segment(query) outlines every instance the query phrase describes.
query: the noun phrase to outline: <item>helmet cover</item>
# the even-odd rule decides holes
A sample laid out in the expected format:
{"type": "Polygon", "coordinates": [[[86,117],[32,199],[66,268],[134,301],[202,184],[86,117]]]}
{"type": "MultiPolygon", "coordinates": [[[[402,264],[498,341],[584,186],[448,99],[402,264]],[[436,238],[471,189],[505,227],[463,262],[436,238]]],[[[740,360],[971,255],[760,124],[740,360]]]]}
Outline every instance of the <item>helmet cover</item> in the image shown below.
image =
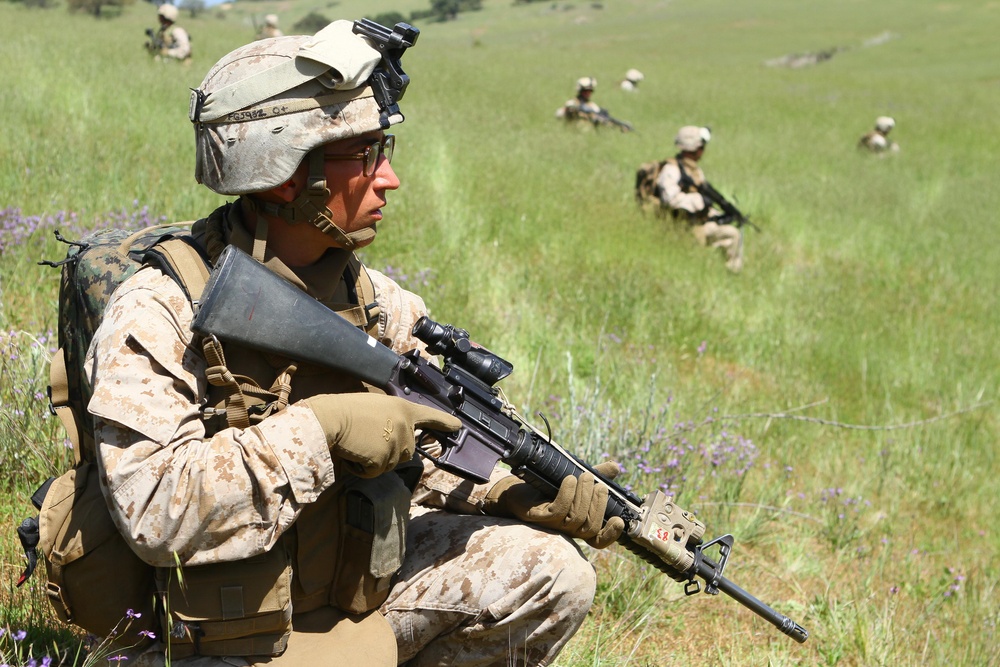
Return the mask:
{"type": "Polygon", "coordinates": [[[888,132],[894,127],[895,123],[894,118],[886,116],[881,116],[876,119],[875,129],[881,132],[888,132]]]}
{"type": "Polygon", "coordinates": [[[353,21],[336,21],[312,36],[289,36],[253,42],[228,53],[210,70],[199,88],[192,93],[190,116],[195,128],[197,150],[195,178],[218,194],[239,195],[265,191],[286,182],[312,148],[385,128],[403,121],[402,113],[382,113],[368,80],[383,56],[368,41],[352,31],[353,21]]]}
{"type": "Polygon", "coordinates": [[[179,11],[177,7],[172,4],[165,3],[160,5],[157,11],[157,15],[171,22],[176,22],[179,15],[179,11]]]}
{"type": "Polygon", "coordinates": [[[674,140],[675,145],[682,151],[693,152],[706,145],[711,138],[711,134],[709,128],[696,126],[685,126],[680,128],[674,140]]]}
{"type": "Polygon", "coordinates": [[[628,70],[625,75],[625,79],[633,83],[638,83],[644,79],[644,75],[638,70],[633,68],[628,70]]]}

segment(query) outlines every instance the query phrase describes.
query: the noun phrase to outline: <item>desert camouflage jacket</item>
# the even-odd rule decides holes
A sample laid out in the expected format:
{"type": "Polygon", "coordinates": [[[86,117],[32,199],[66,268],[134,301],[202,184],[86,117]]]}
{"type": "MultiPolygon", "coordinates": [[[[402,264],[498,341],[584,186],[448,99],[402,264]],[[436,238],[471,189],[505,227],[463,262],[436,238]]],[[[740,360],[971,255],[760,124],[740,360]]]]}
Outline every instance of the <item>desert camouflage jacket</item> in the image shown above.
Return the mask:
{"type": "MultiPolygon", "coordinates": [[[[161,567],[175,567],[174,553],[185,566],[245,559],[269,551],[313,502],[337,480],[336,465],[328,449],[324,431],[303,398],[329,389],[364,391],[365,387],[318,369],[301,369],[295,376],[289,407],[246,429],[227,428],[211,433],[202,415],[210,394],[201,347],[191,330],[193,308],[177,284],[154,267],[139,270],[115,292],[88,353],[87,370],[95,391],[88,410],[93,416],[104,491],[120,531],[143,561],[161,567]]],[[[414,321],[426,311],[423,301],[382,274],[370,270],[382,316],[376,338],[400,353],[419,344],[409,333],[414,321]]],[[[414,501],[466,513],[479,513],[488,485],[474,485],[426,464],[414,501]]],[[[331,265],[296,274],[272,257],[266,264],[324,302],[344,299],[348,288],[341,282],[325,279],[341,270],[350,253],[330,257],[331,265]]],[[[249,251],[254,241],[237,225],[228,241],[249,251]]]]}
{"type": "MultiPolygon", "coordinates": [[[[657,177],[658,192],[662,205],[674,211],[687,215],[693,219],[699,216],[707,216],[706,205],[704,197],[692,188],[682,188],[680,184],[681,178],[681,172],[677,158],[671,158],[665,162],[657,177]]],[[[696,161],[688,159],[684,159],[682,164],[685,171],[695,184],[704,183],[706,179],[702,170],[696,161]]]]}

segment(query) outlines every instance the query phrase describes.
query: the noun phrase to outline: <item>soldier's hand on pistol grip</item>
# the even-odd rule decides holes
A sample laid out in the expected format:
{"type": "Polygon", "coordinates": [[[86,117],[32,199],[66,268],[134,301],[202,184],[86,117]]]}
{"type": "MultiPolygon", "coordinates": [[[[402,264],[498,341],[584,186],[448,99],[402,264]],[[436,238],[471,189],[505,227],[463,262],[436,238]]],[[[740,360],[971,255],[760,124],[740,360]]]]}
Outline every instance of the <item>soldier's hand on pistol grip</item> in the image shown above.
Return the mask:
{"type": "Polygon", "coordinates": [[[321,394],[306,399],[323,429],[333,455],[343,460],[351,472],[359,477],[372,478],[394,468],[398,463],[407,461],[412,457],[415,447],[415,430],[423,428],[452,433],[462,426],[457,418],[439,410],[410,402],[400,398],[370,393],[351,393],[347,394],[321,394]]]}
{"type": "Polygon", "coordinates": [[[719,212],[713,208],[713,203],[709,198],[702,195],[703,201],[703,206],[701,210],[704,213],[710,216],[719,212]]]}
{"type": "MultiPolygon", "coordinates": [[[[612,517],[605,524],[604,519],[609,493],[608,487],[598,481],[592,473],[586,471],[578,478],[570,475],[563,480],[555,499],[549,499],[528,483],[513,476],[502,478],[488,491],[483,508],[490,515],[512,517],[557,531],[573,537],[585,540],[590,546],[601,549],[608,547],[616,541],[624,529],[624,521],[619,517],[612,517]]],[[[593,466],[600,474],[609,479],[616,477],[622,471],[616,462],[609,461],[593,466]]]]}

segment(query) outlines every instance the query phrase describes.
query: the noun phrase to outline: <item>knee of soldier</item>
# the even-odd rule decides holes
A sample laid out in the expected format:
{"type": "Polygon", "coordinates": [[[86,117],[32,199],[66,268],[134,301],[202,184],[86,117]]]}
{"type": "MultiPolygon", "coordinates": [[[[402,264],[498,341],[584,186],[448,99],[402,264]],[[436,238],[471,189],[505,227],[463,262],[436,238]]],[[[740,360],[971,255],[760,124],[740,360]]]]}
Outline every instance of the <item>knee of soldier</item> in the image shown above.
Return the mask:
{"type": "Polygon", "coordinates": [[[550,598],[570,608],[589,609],[596,593],[597,577],[595,569],[574,541],[565,536],[544,531],[537,531],[536,540],[543,542],[539,548],[541,562],[538,567],[545,569],[547,577],[551,582],[550,598]]]}

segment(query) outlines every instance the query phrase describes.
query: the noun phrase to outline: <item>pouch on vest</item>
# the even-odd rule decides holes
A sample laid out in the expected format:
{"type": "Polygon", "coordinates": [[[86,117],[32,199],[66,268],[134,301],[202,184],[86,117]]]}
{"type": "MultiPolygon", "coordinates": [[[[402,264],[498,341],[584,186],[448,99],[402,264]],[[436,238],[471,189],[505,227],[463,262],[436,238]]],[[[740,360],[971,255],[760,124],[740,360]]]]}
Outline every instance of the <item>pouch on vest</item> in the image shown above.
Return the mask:
{"type": "Polygon", "coordinates": [[[341,530],[336,573],[332,590],[331,604],[351,613],[362,613],[378,607],[388,596],[391,578],[402,565],[405,548],[405,533],[412,493],[397,474],[384,474],[375,478],[350,480],[342,492],[338,508],[341,530]]]}
{"type": "Polygon", "coordinates": [[[130,548],[115,526],[100,488],[97,465],[91,462],[86,462],[54,479],[46,494],[39,516],[40,548],[44,556],[48,578],[45,591],[59,619],[79,626],[98,637],[108,637],[116,628],[122,646],[152,642],[137,633],[143,630],[152,631],[156,627],[154,570],[141,560],[130,548]],[[126,632],[124,626],[131,621],[126,632]]]}
{"type": "Polygon", "coordinates": [[[280,544],[267,553],[243,560],[180,568],[156,568],[156,581],[162,596],[164,635],[170,634],[170,659],[178,659],[194,655],[222,656],[279,655],[285,650],[291,629],[292,604],[290,591],[292,572],[290,559],[280,544]]]}
{"type": "Polygon", "coordinates": [[[327,604],[311,612],[295,614],[293,633],[286,651],[279,657],[255,664],[271,667],[304,667],[335,665],[351,666],[361,663],[365,667],[397,667],[397,642],[391,625],[377,610],[361,615],[350,615],[327,604]]]}

